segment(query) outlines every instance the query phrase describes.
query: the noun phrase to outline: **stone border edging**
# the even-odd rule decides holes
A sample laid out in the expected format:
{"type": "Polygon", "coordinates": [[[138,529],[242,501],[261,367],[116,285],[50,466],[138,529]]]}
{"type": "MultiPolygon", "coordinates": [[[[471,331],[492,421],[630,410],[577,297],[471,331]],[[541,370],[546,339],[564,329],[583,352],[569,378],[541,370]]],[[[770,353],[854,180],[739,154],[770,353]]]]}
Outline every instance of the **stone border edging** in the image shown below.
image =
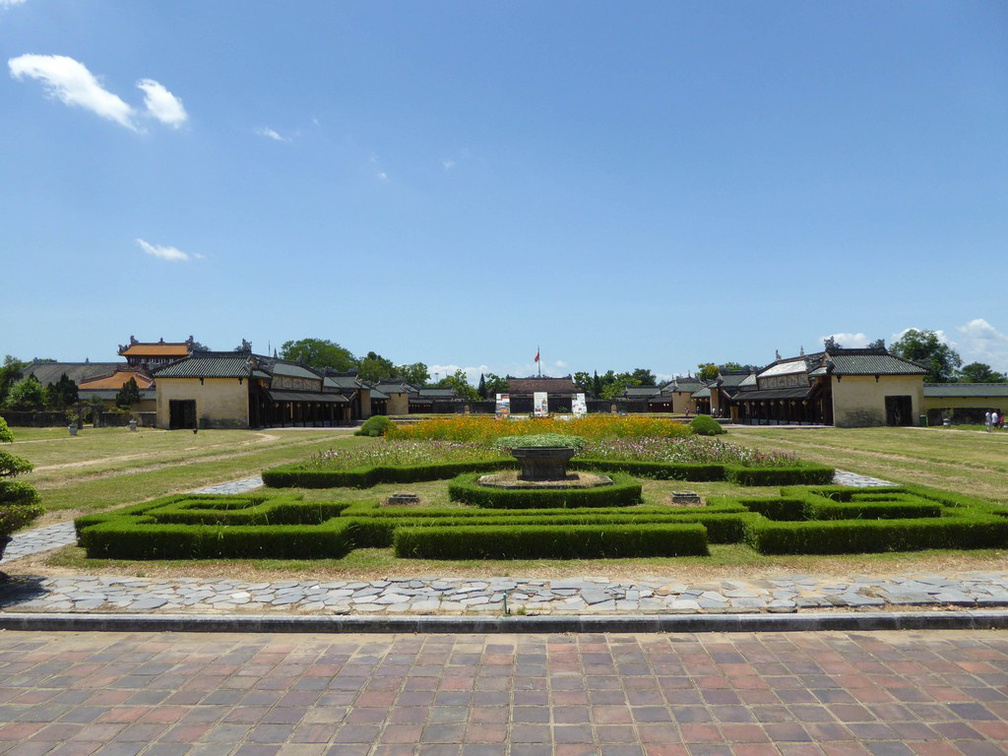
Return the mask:
{"type": "Polygon", "coordinates": [[[62,613],[0,613],[0,630],[39,631],[303,633],[411,633],[494,634],[555,633],[625,633],[772,632],[1008,629],[1008,611],[861,612],[814,613],[791,615],[761,614],[588,616],[584,615],[559,616],[555,615],[490,617],[468,616],[381,616],[221,615],[62,613]]]}

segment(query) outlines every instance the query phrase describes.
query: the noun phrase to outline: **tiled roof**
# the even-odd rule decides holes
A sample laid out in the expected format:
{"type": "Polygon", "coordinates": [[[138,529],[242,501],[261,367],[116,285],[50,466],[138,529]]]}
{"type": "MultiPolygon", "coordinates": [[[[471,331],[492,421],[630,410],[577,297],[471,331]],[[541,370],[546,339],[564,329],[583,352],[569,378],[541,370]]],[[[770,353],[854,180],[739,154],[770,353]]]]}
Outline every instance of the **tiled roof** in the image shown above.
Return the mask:
{"type": "Polygon", "coordinates": [[[634,386],[630,387],[625,387],[624,396],[628,398],[643,399],[649,398],[659,393],[659,389],[653,386],[643,387],[634,386]]]}
{"type": "Polygon", "coordinates": [[[184,357],[189,354],[189,345],[185,343],[157,343],[149,344],[138,342],[131,345],[125,349],[120,349],[119,354],[126,357],[143,356],[162,357],[184,357]]]}
{"type": "Polygon", "coordinates": [[[508,378],[508,387],[510,395],[523,394],[532,394],[536,392],[545,392],[553,394],[574,394],[582,391],[569,376],[562,378],[508,378]]]}
{"type": "Polygon", "coordinates": [[[123,362],[76,362],[72,363],[60,362],[49,363],[41,362],[28,364],[22,371],[25,376],[32,375],[44,386],[59,381],[61,375],[65,373],[69,379],[78,384],[83,380],[113,373],[117,370],[128,366],[123,362]]]}
{"type": "Polygon", "coordinates": [[[252,368],[249,355],[241,353],[201,353],[171,363],[159,369],[153,370],[155,380],[163,378],[245,378],[251,376],[252,368]]]}
{"type": "Polygon", "coordinates": [[[924,384],[924,396],[931,398],[978,398],[1003,399],[1008,398],[1008,383],[952,383],[948,384],[924,384]]]}
{"type": "Polygon", "coordinates": [[[315,380],[320,380],[321,376],[305,366],[300,364],[282,361],[276,361],[272,368],[273,374],[286,376],[304,378],[315,380]]]}
{"type": "Polygon", "coordinates": [[[272,401],[310,402],[334,404],[348,404],[349,400],[341,394],[329,393],[305,392],[278,390],[270,390],[267,392],[272,401]]]}
{"type": "Polygon", "coordinates": [[[355,390],[360,388],[360,384],[356,376],[338,375],[326,375],[324,381],[324,386],[329,388],[346,389],[355,390]]]}
{"type": "Polygon", "coordinates": [[[133,378],[140,389],[147,389],[152,387],[154,382],[151,378],[135,369],[120,368],[112,373],[83,380],[77,384],[80,389],[120,389],[133,378]]]}
{"type": "Polygon", "coordinates": [[[885,350],[841,350],[830,352],[827,358],[831,368],[830,372],[836,375],[925,375],[928,371],[915,362],[894,355],[885,350]]]}
{"type": "Polygon", "coordinates": [[[784,399],[804,399],[808,397],[814,389],[813,385],[808,387],[801,387],[761,390],[741,392],[731,399],[737,402],[747,401],[762,401],[784,399]]]}

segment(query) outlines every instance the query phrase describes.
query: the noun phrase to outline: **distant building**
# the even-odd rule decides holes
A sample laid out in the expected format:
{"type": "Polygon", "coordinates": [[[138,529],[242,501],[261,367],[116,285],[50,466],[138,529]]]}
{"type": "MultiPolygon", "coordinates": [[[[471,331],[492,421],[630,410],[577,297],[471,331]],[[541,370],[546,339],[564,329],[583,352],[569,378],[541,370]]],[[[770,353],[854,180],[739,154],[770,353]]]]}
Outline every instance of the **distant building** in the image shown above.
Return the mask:
{"type": "Polygon", "coordinates": [[[916,363],[896,356],[883,349],[854,349],[832,348],[827,351],[785,359],[780,358],[756,373],[756,386],[746,391],[743,387],[727,401],[732,421],[753,424],[823,424],[844,427],[917,425],[924,405],[923,378],[927,371],[916,363]]]}
{"type": "Polygon", "coordinates": [[[318,427],[351,424],[351,399],[336,387],[325,388],[326,378],[320,373],[302,364],[247,353],[209,352],[194,354],[156,370],[154,376],[157,383],[157,427],[169,429],[196,428],[246,428],[295,426],[318,427]]]}
{"type": "Polygon", "coordinates": [[[941,425],[947,417],[952,424],[984,424],[985,413],[995,409],[1000,413],[1008,413],[1008,383],[953,383],[949,384],[924,384],[924,410],[930,425],[941,425]]]}
{"type": "Polygon", "coordinates": [[[163,338],[156,342],[141,342],[131,335],[129,345],[119,345],[119,354],[126,359],[129,365],[135,367],[143,367],[150,371],[164,366],[172,362],[186,357],[193,353],[195,341],[191,335],[186,342],[165,342],[163,338]]]}
{"type": "Polygon", "coordinates": [[[560,378],[544,377],[516,378],[507,376],[508,392],[510,399],[510,410],[512,414],[532,413],[534,393],[546,392],[548,396],[548,412],[571,413],[574,395],[584,392],[573,382],[572,375],[560,378]]]}

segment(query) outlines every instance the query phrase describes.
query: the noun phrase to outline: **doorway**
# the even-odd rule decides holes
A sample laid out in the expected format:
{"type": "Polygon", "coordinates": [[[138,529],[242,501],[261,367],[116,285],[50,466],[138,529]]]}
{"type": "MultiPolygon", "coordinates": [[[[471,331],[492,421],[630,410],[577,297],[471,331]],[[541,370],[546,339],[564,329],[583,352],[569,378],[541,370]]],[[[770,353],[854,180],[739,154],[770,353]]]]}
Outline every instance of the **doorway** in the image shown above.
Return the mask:
{"type": "Polygon", "coordinates": [[[912,409],[912,396],[885,396],[886,424],[889,426],[909,426],[913,425],[912,409]]]}
{"type": "Polygon", "coordinates": [[[169,429],[173,430],[180,429],[192,429],[197,427],[196,400],[169,400],[169,429]]]}

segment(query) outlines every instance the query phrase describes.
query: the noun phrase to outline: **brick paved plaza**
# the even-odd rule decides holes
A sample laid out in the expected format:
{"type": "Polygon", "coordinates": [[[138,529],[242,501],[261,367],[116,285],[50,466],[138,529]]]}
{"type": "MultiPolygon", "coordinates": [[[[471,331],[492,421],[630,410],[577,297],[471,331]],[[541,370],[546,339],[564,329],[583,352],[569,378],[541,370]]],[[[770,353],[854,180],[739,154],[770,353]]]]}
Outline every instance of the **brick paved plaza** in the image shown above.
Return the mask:
{"type": "Polygon", "coordinates": [[[674,754],[781,754],[972,755],[1008,753],[1008,634],[976,631],[658,635],[289,635],[3,632],[0,636],[0,754],[17,754],[473,754],[674,754]]]}

